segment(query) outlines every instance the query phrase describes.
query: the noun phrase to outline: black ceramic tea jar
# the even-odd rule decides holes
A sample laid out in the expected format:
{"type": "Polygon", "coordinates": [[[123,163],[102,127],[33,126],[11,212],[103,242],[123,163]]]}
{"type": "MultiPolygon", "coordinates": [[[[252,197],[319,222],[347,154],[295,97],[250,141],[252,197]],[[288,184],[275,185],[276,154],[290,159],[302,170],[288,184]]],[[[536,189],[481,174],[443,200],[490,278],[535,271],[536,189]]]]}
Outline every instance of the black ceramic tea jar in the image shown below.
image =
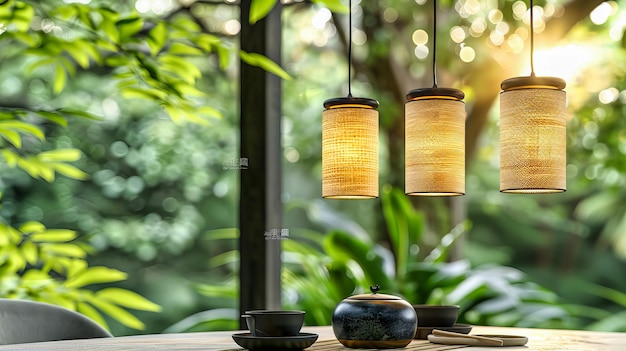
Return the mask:
{"type": "Polygon", "coordinates": [[[352,296],[341,301],[336,307],[333,313],[332,320],[333,332],[340,343],[347,347],[354,348],[399,348],[404,347],[410,343],[414,337],[417,325],[417,316],[411,304],[397,296],[384,294],[377,294],[379,287],[370,287],[372,293],[352,296]]]}

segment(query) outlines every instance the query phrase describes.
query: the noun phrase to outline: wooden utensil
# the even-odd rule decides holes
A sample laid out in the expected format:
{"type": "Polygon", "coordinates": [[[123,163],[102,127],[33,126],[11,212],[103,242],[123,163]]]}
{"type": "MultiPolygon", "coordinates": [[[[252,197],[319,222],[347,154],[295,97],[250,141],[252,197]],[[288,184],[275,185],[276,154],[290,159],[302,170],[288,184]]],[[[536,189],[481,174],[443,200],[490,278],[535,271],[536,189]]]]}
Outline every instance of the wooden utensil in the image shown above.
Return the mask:
{"type": "Polygon", "coordinates": [[[467,338],[476,340],[480,341],[486,345],[495,346],[503,346],[503,340],[499,339],[479,336],[452,332],[435,329],[432,332],[433,335],[440,336],[448,337],[463,338],[467,338]]]}

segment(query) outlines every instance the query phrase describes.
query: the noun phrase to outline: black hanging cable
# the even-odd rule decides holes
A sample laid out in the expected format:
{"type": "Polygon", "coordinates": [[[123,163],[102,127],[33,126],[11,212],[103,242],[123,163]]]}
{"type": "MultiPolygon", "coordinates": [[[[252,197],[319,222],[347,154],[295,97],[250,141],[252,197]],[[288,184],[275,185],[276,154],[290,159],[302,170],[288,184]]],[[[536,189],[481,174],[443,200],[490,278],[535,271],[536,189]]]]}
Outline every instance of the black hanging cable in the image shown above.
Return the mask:
{"type": "Polygon", "coordinates": [[[433,57],[432,64],[433,84],[433,88],[437,88],[436,65],[436,59],[437,33],[436,35],[437,29],[437,1],[433,0],[433,57]]]}
{"type": "Polygon", "coordinates": [[[350,98],[352,97],[351,90],[351,72],[352,50],[352,1],[350,0],[349,3],[349,23],[348,30],[349,34],[348,39],[348,97],[350,98]]]}
{"type": "Polygon", "coordinates": [[[533,56],[534,50],[534,27],[533,4],[533,0],[530,0],[530,58],[531,72],[531,76],[534,77],[535,76],[534,65],[534,54],[533,56]]]}

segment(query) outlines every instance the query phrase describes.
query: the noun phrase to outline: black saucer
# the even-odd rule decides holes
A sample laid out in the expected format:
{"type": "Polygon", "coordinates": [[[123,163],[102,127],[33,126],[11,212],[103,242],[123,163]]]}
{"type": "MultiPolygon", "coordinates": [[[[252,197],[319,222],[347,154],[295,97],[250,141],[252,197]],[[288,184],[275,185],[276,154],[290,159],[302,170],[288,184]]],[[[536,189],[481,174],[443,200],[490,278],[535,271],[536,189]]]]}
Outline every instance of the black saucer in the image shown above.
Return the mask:
{"type": "Polygon", "coordinates": [[[424,339],[422,340],[428,339],[428,335],[431,334],[433,329],[437,329],[440,330],[453,332],[465,334],[469,334],[472,328],[472,326],[468,324],[455,324],[454,326],[448,327],[417,327],[416,333],[413,339],[424,339]]]}
{"type": "Polygon", "coordinates": [[[300,333],[296,336],[276,337],[261,337],[253,336],[249,333],[238,333],[231,336],[237,344],[246,349],[251,350],[299,350],[304,349],[312,345],[318,339],[318,334],[308,333],[300,333]]]}

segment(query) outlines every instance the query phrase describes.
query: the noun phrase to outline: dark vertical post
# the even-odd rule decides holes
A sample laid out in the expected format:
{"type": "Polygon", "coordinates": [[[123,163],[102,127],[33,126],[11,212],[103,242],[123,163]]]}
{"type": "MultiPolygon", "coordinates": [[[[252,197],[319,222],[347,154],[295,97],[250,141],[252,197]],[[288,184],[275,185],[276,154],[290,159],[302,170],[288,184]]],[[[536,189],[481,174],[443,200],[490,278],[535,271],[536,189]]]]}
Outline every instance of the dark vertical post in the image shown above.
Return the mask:
{"type": "MultiPolygon", "coordinates": [[[[280,308],[280,239],[270,237],[276,233],[280,236],[282,218],[281,187],[281,135],[280,131],[281,103],[281,84],[280,80],[261,69],[241,62],[240,77],[240,128],[241,132],[240,155],[248,160],[248,169],[241,169],[240,184],[239,221],[240,235],[239,245],[240,257],[240,312],[252,309],[280,308]]],[[[240,46],[243,51],[265,55],[280,64],[280,40],[281,36],[280,19],[280,4],[266,17],[253,24],[248,23],[251,0],[241,0],[241,21],[240,46]]],[[[240,327],[245,328],[243,320],[240,327]]]]}

